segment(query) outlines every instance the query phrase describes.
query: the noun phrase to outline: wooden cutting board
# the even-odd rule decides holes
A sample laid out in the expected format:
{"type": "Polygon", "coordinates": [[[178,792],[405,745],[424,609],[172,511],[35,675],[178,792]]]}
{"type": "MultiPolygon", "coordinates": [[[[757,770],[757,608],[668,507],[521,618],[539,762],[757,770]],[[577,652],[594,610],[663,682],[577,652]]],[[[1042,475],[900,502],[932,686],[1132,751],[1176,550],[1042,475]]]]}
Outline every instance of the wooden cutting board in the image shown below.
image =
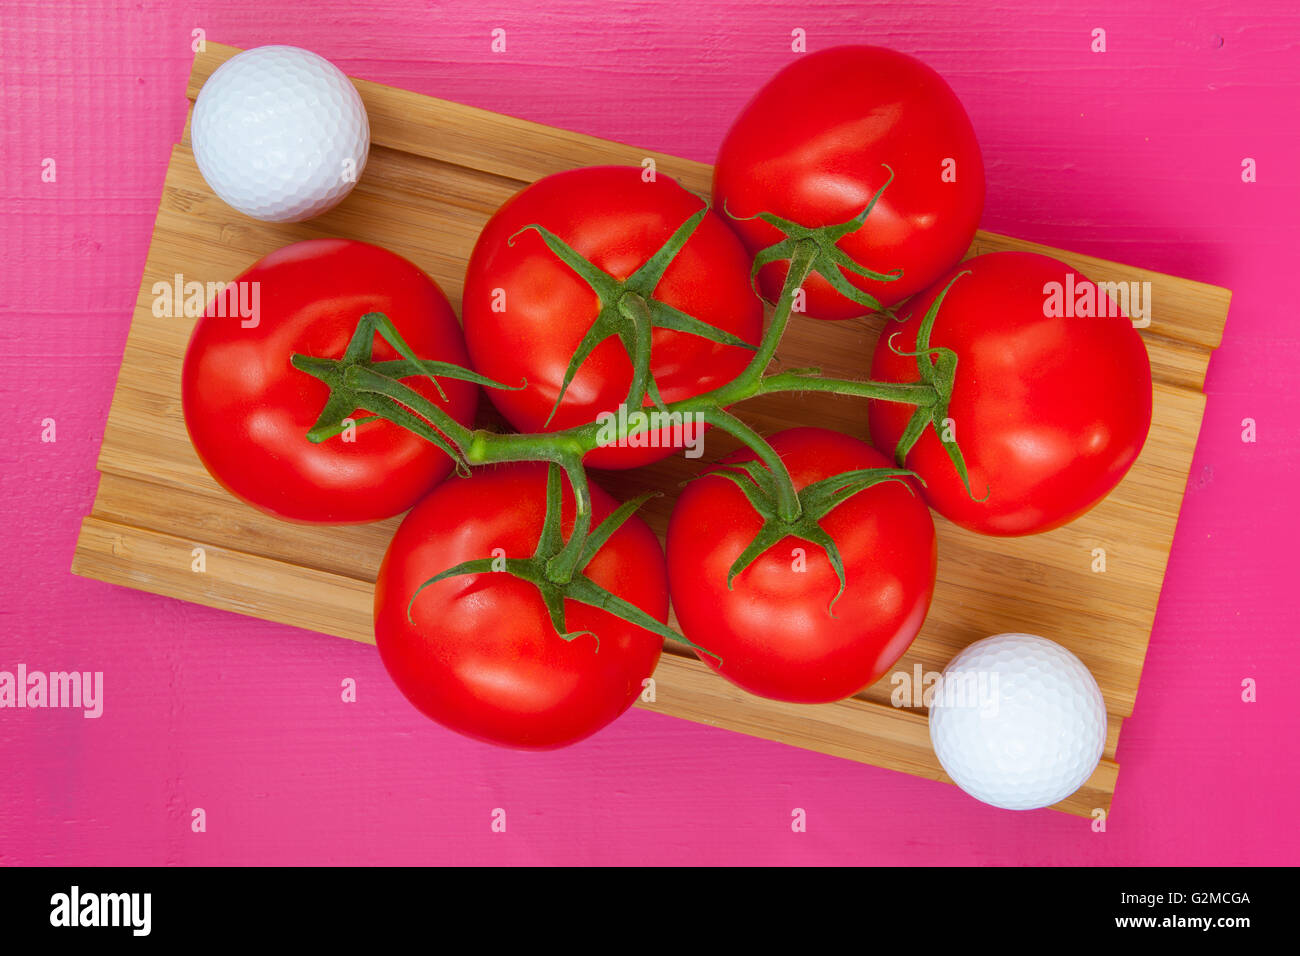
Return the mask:
{"type": "MultiPolygon", "coordinates": [[[[155,282],[230,280],[272,249],[310,237],[343,236],[380,244],[421,265],[459,307],[465,264],[481,226],[506,197],[540,177],[578,165],[657,163],[659,172],[704,195],[710,190],[710,167],[363,81],[355,81],[370,116],[373,145],[367,170],[351,196],[331,213],[306,224],[267,224],[245,218],[215,197],[195,167],[187,130],[174,146],[98,464],[102,477],[91,514],[83,520],[72,569],[77,574],[372,644],[371,599],[376,570],[399,519],[358,527],[311,527],[281,523],[232,499],[211,479],[192,451],[182,419],[179,388],[182,359],[194,319],[154,316],[155,282]],[[191,571],[195,548],[204,548],[206,571],[191,571]]],[[[1204,406],[1202,386],[1210,354],[1219,344],[1230,298],[1228,290],[982,232],[970,254],[1011,248],[1057,256],[1096,281],[1151,282],[1151,326],[1143,331],[1155,378],[1153,424],[1145,449],[1129,475],[1102,505],[1064,529],[1026,539],[992,539],[971,534],[937,517],[940,558],[935,600],[924,629],[892,674],[939,671],[963,647],[994,632],[1025,631],[1048,636],[1073,650],[1097,677],[1110,718],[1106,753],[1089,782],[1057,808],[1084,816],[1109,807],[1117,778],[1116,747],[1124,719],[1131,714],[1204,406]],[[1105,549],[1105,572],[1094,572],[1094,549],[1105,549]]],[[[655,711],[947,782],[930,748],[925,709],[892,706],[890,675],[852,700],[813,706],[778,703],[750,696],[713,674],[681,645],[669,646],[656,673],[655,711]]],[[[878,326],[874,321],[824,322],[795,319],[776,360],[789,367],[818,365],[831,375],[865,377],[878,326]]],[[[823,395],[765,397],[743,405],[742,416],[764,432],[814,423],[865,437],[865,401],[823,395]]],[[[595,479],[618,498],[657,488],[669,492],[644,508],[646,519],[662,534],[677,485],[699,466],[677,458],[631,473],[596,473],[595,479]]],[[[187,93],[192,102],[207,77],[238,49],[210,43],[195,61],[187,93]]],[[[710,437],[710,459],[735,447],[715,431],[710,437]]]]}

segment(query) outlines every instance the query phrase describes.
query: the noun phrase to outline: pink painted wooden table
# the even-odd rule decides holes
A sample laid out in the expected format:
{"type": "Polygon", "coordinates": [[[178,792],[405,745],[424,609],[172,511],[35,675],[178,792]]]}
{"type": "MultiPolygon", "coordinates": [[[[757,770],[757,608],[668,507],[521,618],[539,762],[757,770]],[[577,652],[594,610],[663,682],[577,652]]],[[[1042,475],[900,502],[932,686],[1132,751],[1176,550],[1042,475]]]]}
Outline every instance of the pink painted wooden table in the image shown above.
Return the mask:
{"type": "Polygon", "coordinates": [[[1167,863],[1299,863],[1296,683],[1300,683],[1295,592],[1300,404],[1292,385],[1300,351],[1294,281],[1300,195],[1294,103],[1300,84],[1300,16],[1291,2],[1113,4],[1078,13],[1070,2],[885,4],[539,2],[495,6],[367,1],[209,3],[5,1],[0,5],[0,159],[4,441],[0,471],[9,520],[0,560],[0,669],[103,671],[103,716],[65,710],[0,710],[0,863],[1167,863]],[[1137,705],[1119,746],[1123,774],[1105,833],[1050,810],[1020,815],[984,807],[950,787],[634,710],[597,738],[559,754],[527,755],[480,747],[423,720],[392,688],[373,649],[77,578],[67,572],[77,528],[94,495],[95,460],[170,148],[184,122],[192,30],[241,47],[281,41],[316,49],[352,75],[708,162],[735,110],[788,58],[791,30],[806,29],[810,50],[845,42],[880,42],[919,55],[946,76],[966,104],[980,136],[990,177],[984,228],[1230,287],[1236,295],[1206,386],[1208,406],[1137,705]],[[507,30],[506,53],[490,53],[492,29],[507,30]],[[807,811],[807,833],[791,832],[793,809],[807,811]],[[507,811],[507,833],[491,832],[494,809],[507,811]],[[357,681],[356,703],[340,700],[343,679],[357,681]],[[1090,52],[1095,28],[1106,30],[1106,53],[1090,52]],[[1257,182],[1242,182],[1243,159],[1256,160],[1257,182]],[[206,811],[207,832],[191,831],[193,809],[206,811]],[[1256,441],[1242,441],[1244,419],[1254,420],[1256,441]]]}

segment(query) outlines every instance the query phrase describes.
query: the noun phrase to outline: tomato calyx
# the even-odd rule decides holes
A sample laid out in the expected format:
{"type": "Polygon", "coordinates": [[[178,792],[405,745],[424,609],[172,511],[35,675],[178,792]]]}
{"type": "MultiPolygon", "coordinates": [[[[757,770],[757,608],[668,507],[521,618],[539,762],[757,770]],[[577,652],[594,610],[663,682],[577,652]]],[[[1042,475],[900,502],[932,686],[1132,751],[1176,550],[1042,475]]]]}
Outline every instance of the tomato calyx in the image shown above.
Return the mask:
{"type": "Polygon", "coordinates": [[[861,212],[845,222],[819,227],[808,227],[767,212],[746,216],[734,214],[723,203],[726,214],[737,221],[761,220],[783,233],[782,240],[760,250],[755,254],[751,271],[751,285],[759,295],[758,274],[764,267],[775,262],[792,259],[801,246],[811,250],[811,272],[820,275],[840,294],[866,308],[868,312],[892,314],[877,298],[853,285],[844,274],[844,270],[867,279],[880,282],[896,281],[904,276],[901,267],[887,272],[874,271],[859,263],[840,248],[837,243],[845,236],[862,228],[871,212],[895,176],[891,166],[880,164],[888,173],[888,179],[876,192],[861,212]]]}
{"type": "Polygon", "coordinates": [[[293,353],[290,360],[293,367],[318,379],[330,388],[329,398],[307,436],[312,443],[321,443],[349,429],[382,419],[411,430],[447,453],[462,475],[469,471],[460,449],[472,433],[443,410],[400,380],[421,375],[430,379],[444,401],[446,397],[437,377],[448,377],[494,388],[511,388],[456,364],[418,358],[385,313],[373,312],[362,315],[341,360],[293,353]],[[402,356],[401,360],[375,362],[372,357],[376,333],[402,356]],[[375,413],[355,420],[351,416],[359,407],[375,413]]]}
{"type": "Polygon", "coordinates": [[[654,293],[669,266],[684,247],[709,212],[710,206],[706,204],[681,224],[661,247],[628,278],[620,280],[594,265],[556,234],[537,223],[526,225],[508,239],[512,247],[520,235],[529,231],[537,232],[549,250],[590,287],[599,300],[599,310],[595,319],[582,338],[565,371],[559,393],[546,421],[548,425],[558,410],[576,373],[597,346],[611,337],[618,337],[633,366],[633,377],[625,402],[627,408],[640,409],[648,398],[660,411],[666,408],[650,367],[652,330],[659,328],[695,335],[720,344],[753,350],[758,347],[741,338],[679,310],[656,298],[654,293]]]}
{"type": "MultiPolygon", "coordinates": [[[[541,597],[557,635],[568,643],[584,635],[594,638],[599,652],[599,636],[590,630],[567,631],[564,601],[571,600],[601,609],[664,638],[685,642],[694,649],[717,658],[711,652],[691,642],[633,604],[597,584],[582,572],[613,534],[649,499],[658,496],[657,492],[649,493],[623,503],[590,532],[580,534],[581,511],[569,539],[565,540],[561,527],[563,467],[553,463],[548,468],[546,513],[536,549],[530,558],[489,557],[461,562],[422,583],[410,598],[407,607],[408,622],[414,624],[412,609],[417,598],[429,586],[452,577],[484,573],[506,573],[534,585],[541,597]],[[561,559],[572,551],[577,555],[572,568],[561,559]]],[[[586,511],[589,523],[591,510],[589,506],[586,511]]]]}
{"type": "Polygon", "coordinates": [[[826,607],[828,615],[834,619],[833,609],[847,587],[844,566],[838,546],[821,525],[821,520],[844,501],[868,488],[886,481],[899,481],[914,493],[906,478],[922,479],[907,469],[875,468],[853,470],[834,475],[806,486],[798,492],[799,512],[794,518],[783,517],[776,506],[781,480],[759,461],[746,461],[721,465],[699,477],[717,476],[731,481],[744,493],[750,504],[763,519],[761,528],[732,564],[728,572],[727,587],[732,591],[735,578],[753,563],[757,558],[786,537],[795,537],[821,547],[839,579],[839,589],[826,607]]]}
{"type": "Polygon", "coordinates": [[[952,349],[930,346],[930,337],[939,310],[946,296],[958,279],[970,274],[970,270],[963,270],[954,275],[935,298],[927,310],[918,329],[914,351],[902,351],[893,344],[898,331],[889,334],[887,345],[896,355],[916,357],[921,382],[934,388],[936,399],[931,405],[917,405],[895,448],[894,457],[900,467],[905,467],[907,456],[928,426],[933,428],[972,500],[986,501],[990,492],[987,488],[984,498],[977,498],[971,489],[967,467],[955,435],[955,426],[948,414],[956,373],[958,357],[952,349]]]}

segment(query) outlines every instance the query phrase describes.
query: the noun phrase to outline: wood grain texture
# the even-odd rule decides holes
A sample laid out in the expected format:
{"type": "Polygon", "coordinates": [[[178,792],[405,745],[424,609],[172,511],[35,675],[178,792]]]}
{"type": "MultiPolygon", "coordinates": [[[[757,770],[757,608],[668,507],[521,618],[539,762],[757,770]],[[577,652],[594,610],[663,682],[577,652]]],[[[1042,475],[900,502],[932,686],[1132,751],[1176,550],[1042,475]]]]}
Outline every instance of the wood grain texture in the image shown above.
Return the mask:
{"type": "MultiPolygon", "coordinates": [[[[194,165],[186,134],[172,155],[98,466],[104,477],[91,515],[84,523],[72,569],[82,575],[370,642],[369,590],[395,521],[347,529],[286,526],[231,499],[209,477],[190,447],[179,409],[180,363],[193,321],[152,315],[153,285],[179,274],[204,282],[228,280],[266,253],[290,241],[337,234],[385,245],[423,267],[458,305],[465,262],[481,224],[504,199],[528,181],[571,166],[596,163],[637,164],[646,155],[692,190],[708,191],[709,167],[357,80],[371,118],[374,148],[364,177],[348,200],[324,217],[306,224],[262,224],[240,217],[212,195],[194,165]],[[191,572],[191,550],[207,549],[207,573],[191,572]]],[[[961,648],[990,633],[1020,629],[1050,636],[1078,654],[1102,686],[1111,722],[1104,761],[1085,788],[1058,808],[1083,815],[1108,804],[1117,776],[1114,754],[1123,720],[1132,709],[1204,405],[1202,386],[1210,354],[1219,344],[1230,294],[1223,289],[981,232],[970,253],[1016,248],[1054,254],[1097,281],[1151,281],[1156,313],[1144,334],[1156,381],[1152,432],[1137,465],[1105,503],[1064,529],[1027,539],[984,539],[938,519],[941,560],[934,604],[925,628],[895,671],[938,670],[961,648]],[[1108,573],[1090,572],[1092,548],[1106,548],[1108,573]]],[[[849,701],[817,708],[775,704],[737,691],[679,648],[671,648],[658,672],[658,711],[928,777],[945,779],[929,748],[923,712],[891,707],[887,680],[849,701]]],[[[817,363],[830,374],[863,376],[879,325],[863,320],[793,324],[776,361],[790,367],[817,363]]],[[[829,396],[772,396],[745,404],[743,416],[762,431],[813,423],[863,435],[866,404],[829,396]]],[[[681,458],[634,472],[597,478],[619,498],[650,488],[670,489],[695,469],[681,458]]],[[[211,44],[195,60],[188,96],[234,49],[211,44]]],[[[662,498],[646,508],[647,519],[661,534],[672,502],[662,498]]],[[[733,447],[721,435],[710,443],[710,458],[733,447]]]]}

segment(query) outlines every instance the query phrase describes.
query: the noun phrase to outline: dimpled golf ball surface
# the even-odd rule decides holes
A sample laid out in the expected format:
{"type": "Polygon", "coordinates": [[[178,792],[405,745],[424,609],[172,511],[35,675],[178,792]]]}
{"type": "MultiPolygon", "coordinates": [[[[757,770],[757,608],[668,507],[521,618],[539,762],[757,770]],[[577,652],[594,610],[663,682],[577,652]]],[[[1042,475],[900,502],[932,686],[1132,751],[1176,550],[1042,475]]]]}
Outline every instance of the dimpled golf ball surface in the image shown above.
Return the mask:
{"type": "Polygon", "coordinates": [[[1050,806],[1071,795],[1089,778],[1099,761],[1105,745],[1107,720],[1104,700],[1093,676],[1074,654],[1052,641],[1029,634],[1002,634],[976,642],[957,655],[948,665],[936,689],[929,717],[931,740],[942,767],[962,789],[979,800],[1004,809],[1023,810],[1050,806]]]}
{"type": "Polygon", "coordinates": [[[311,51],[289,46],[264,46],[241,52],[219,67],[201,88],[191,116],[191,142],[199,170],[213,191],[230,206],[256,219],[274,222],[299,222],[319,215],[339,203],[351,190],[366,163],[370,141],[368,118],[357,90],[337,67],[311,51]]]}

